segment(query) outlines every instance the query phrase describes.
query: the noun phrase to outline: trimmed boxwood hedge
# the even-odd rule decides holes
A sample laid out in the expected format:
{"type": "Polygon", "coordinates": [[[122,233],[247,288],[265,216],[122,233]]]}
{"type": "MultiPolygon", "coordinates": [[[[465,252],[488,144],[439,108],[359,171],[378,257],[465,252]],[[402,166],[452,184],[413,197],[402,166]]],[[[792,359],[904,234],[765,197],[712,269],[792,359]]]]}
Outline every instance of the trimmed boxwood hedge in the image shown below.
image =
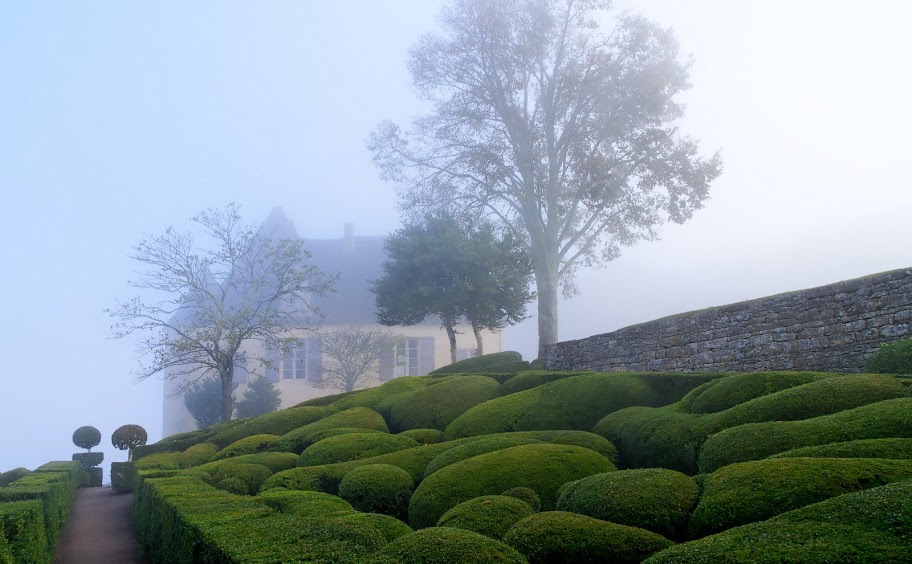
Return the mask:
{"type": "Polygon", "coordinates": [[[578,376],[582,374],[581,372],[567,371],[550,371],[538,370],[534,371],[530,370],[519,373],[503,383],[499,391],[499,395],[503,396],[534,388],[540,385],[572,376],[578,376]]]}
{"type": "Polygon", "coordinates": [[[211,443],[200,443],[189,447],[182,452],[177,458],[177,463],[180,468],[188,468],[204,464],[213,460],[219,450],[215,444],[211,443]]]}
{"type": "Polygon", "coordinates": [[[501,495],[513,497],[521,500],[529,505],[535,513],[541,509],[541,502],[540,498],[536,492],[530,488],[526,487],[513,487],[504,491],[501,495]]]}
{"type": "Polygon", "coordinates": [[[782,513],[846,493],[878,486],[912,477],[912,461],[872,459],[781,458],[755,461],[729,465],[703,477],[703,493],[690,521],[689,534],[691,538],[697,538],[749,523],[765,520],[782,513]]]}
{"type": "Polygon", "coordinates": [[[510,434],[500,434],[496,435],[477,437],[476,440],[449,449],[434,458],[427,466],[424,473],[424,478],[451,464],[483,454],[521,445],[536,444],[544,444],[544,441],[523,437],[517,437],[510,434]]]}
{"type": "Polygon", "coordinates": [[[247,463],[236,463],[225,465],[211,472],[212,480],[221,489],[227,489],[218,485],[227,479],[238,480],[246,487],[239,490],[233,486],[226,490],[241,495],[256,495],[259,491],[260,487],[273,473],[270,469],[262,465],[247,463]]]}
{"type": "Polygon", "coordinates": [[[22,563],[48,563],[52,562],[55,545],[48,542],[43,505],[41,500],[37,499],[4,502],[0,503],[0,562],[5,564],[22,563]]]}
{"type": "Polygon", "coordinates": [[[407,524],[397,518],[382,514],[376,513],[364,513],[356,511],[346,512],[333,517],[337,520],[344,523],[351,523],[363,528],[372,528],[379,532],[387,543],[414,531],[407,524]]]}
{"type": "Polygon", "coordinates": [[[409,508],[409,524],[415,529],[433,526],[446,511],[461,502],[478,496],[497,494],[509,488],[520,486],[531,488],[540,496],[543,508],[552,509],[556,501],[558,490],[564,483],[594,474],[614,470],[613,464],[605,457],[593,451],[581,447],[566,445],[541,444],[518,446],[484,454],[446,466],[424,479],[413,494],[409,508]]]}
{"type": "Polygon", "coordinates": [[[800,421],[750,423],[723,430],[709,437],[700,450],[698,465],[700,472],[707,473],[731,463],[760,459],[778,453],[800,447],[821,445],[833,442],[875,438],[899,438],[912,436],[912,398],[902,398],[878,402],[842,412],[800,421]]]}
{"type": "Polygon", "coordinates": [[[839,442],[816,446],[797,448],[773,455],[769,458],[790,457],[852,458],[874,458],[908,460],[912,460],[912,438],[889,438],[885,439],[865,439],[853,441],[839,442]]]}
{"type": "Polygon", "coordinates": [[[698,420],[698,416],[677,411],[672,407],[652,408],[639,406],[627,408],[610,414],[601,420],[594,428],[595,432],[613,441],[618,448],[618,461],[620,466],[626,468],[665,468],[689,474],[696,473],[698,450],[702,439],[694,429],[698,420]]]}
{"type": "Polygon", "coordinates": [[[400,432],[399,435],[411,438],[421,444],[433,444],[443,442],[443,433],[440,429],[417,428],[400,432]]]}
{"type": "Polygon", "coordinates": [[[645,560],[650,564],[671,564],[712,562],[753,563],[805,562],[812,563],[839,562],[909,562],[909,533],[912,529],[912,479],[871,489],[846,494],[779,515],[768,520],[731,529],[727,531],[669,548],[645,560]]]}
{"type": "Polygon", "coordinates": [[[405,436],[379,433],[349,433],[328,437],[306,448],[298,459],[298,466],[315,466],[368,458],[420,446],[415,440],[405,436]]]}
{"type": "MultiPolygon", "coordinates": [[[[48,552],[52,555],[72,504],[78,487],[82,470],[78,462],[50,462],[0,489],[0,507],[5,506],[10,502],[33,501],[40,501],[42,514],[41,525],[45,529],[44,534],[48,547],[48,552]]],[[[30,528],[22,531],[27,537],[26,545],[33,547],[33,540],[41,536],[30,528]]],[[[18,539],[7,530],[6,535],[10,545],[18,545],[18,539]]],[[[29,553],[34,548],[28,548],[29,553]]]]}
{"type": "Polygon", "coordinates": [[[71,460],[79,462],[82,468],[89,469],[101,465],[104,459],[104,452],[86,452],[84,453],[74,453],[71,460]]]}
{"type": "Polygon", "coordinates": [[[496,539],[501,540],[508,530],[518,521],[534,513],[532,507],[527,503],[515,497],[502,495],[491,495],[478,497],[462,502],[445,512],[437,522],[436,527],[449,527],[471,531],[496,539]]]}
{"type": "Polygon", "coordinates": [[[720,412],[750,400],[793,387],[831,376],[833,374],[805,372],[761,372],[735,374],[713,380],[696,388],[682,398],[680,407],[691,413],[702,414],[720,412]]]}
{"type": "Polygon", "coordinates": [[[469,531],[445,527],[435,527],[421,530],[402,536],[386,545],[370,560],[371,564],[451,564],[465,562],[484,564],[506,563],[511,564],[526,564],[526,560],[513,548],[497,540],[469,531]]]}
{"type": "Polygon", "coordinates": [[[663,469],[640,469],[619,471],[589,476],[564,485],[556,505],[556,510],[572,512],[602,520],[648,530],[672,539],[685,539],[689,516],[697,503],[698,487],[692,478],[679,472],[663,469]]]}
{"type": "Polygon", "coordinates": [[[256,464],[264,466],[274,473],[296,467],[298,456],[292,453],[282,452],[264,452],[235,457],[228,459],[210,462],[194,468],[208,473],[213,474],[223,467],[238,464],[256,464]]]}
{"type": "Polygon", "coordinates": [[[112,490],[114,494],[118,494],[129,493],[133,491],[133,485],[135,470],[132,462],[112,462],[110,470],[112,490]]]}
{"type": "Polygon", "coordinates": [[[367,513],[378,513],[391,516],[404,521],[408,518],[409,501],[414,490],[415,483],[410,474],[401,468],[388,464],[370,464],[355,468],[346,473],[339,484],[338,495],[350,503],[354,509],[367,513]]]}
{"type": "Polygon", "coordinates": [[[273,489],[260,493],[256,498],[275,510],[300,517],[315,517],[342,514],[354,511],[350,503],[337,496],[321,492],[277,489],[273,489]]]}
{"type": "MultiPolygon", "coordinates": [[[[218,461],[244,455],[272,451],[270,447],[273,442],[278,439],[278,435],[268,434],[259,434],[250,436],[237,440],[221,450],[212,458],[212,461],[218,461]]],[[[180,455],[177,458],[179,466],[180,455]]]]}
{"type": "Polygon", "coordinates": [[[500,383],[487,376],[462,376],[422,388],[404,396],[389,404],[389,414],[388,418],[390,430],[397,433],[408,429],[433,428],[443,431],[454,420],[470,408],[497,396],[500,383]]]}
{"type": "Polygon", "coordinates": [[[7,471],[0,474],[0,486],[5,486],[10,483],[30,473],[31,471],[23,467],[19,467],[7,471]]]}
{"type": "Polygon", "coordinates": [[[516,523],[504,537],[504,541],[518,550],[532,564],[574,564],[579,562],[602,563],[639,563],[645,558],[672,545],[671,541],[653,532],[624,525],[602,521],[587,516],[561,511],[549,511],[530,516],[516,523]]]}
{"type": "Polygon", "coordinates": [[[504,352],[491,353],[462,360],[439,368],[429,373],[432,376],[438,375],[459,374],[474,374],[485,373],[490,369],[499,365],[510,364],[522,362],[522,357],[520,353],[515,351],[502,351],[504,352]]]}
{"type": "Polygon", "coordinates": [[[213,443],[222,448],[246,437],[265,434],[276,435],[281,435],[319,420],[327,416],[330,412],[325,407],[306,406],[290,408],[269,413],[254,418],[235,420],[241,422],[215,434],[207,441],[213,443]]]}
{"type": "Polygon", "coordinates": [[[575,429],[589,431],[597,421],[609,413],[631,405],[653,405],[656,399],[649,387],[637,378],[618,373],[596,373],[569,377],[542,385],[535,388],[490,400],[475,406],[456,418],[446,429],[445,438],[450,439],[503,432],[530,430],[575,429]]]}
{"type": "Polygon", "coordinates": [[[417,390],[422,389],[430,384],[433,380],[423,377],[404,376],[395,378],[376,387],[360,391],[350,396],[337,401],[333,405],[333,409],[349,409],[355,407],[366,407],[374,410],[378,410],[379,405],[390,398],[406,395],[417,390]]]}
{"type": "Polygon", "coordinates": [[[389,432],[386,422],[380,414],[373,410],[365,407],[354,407],[335,413],[324,418],[286,433],[269,445],[269,449],[275,451],[293,452],[299,454],[306,448],[315,442],[314,437],[316,433],[343,428],[357,428],[367,430],[375,430],[385,433],[389,432]]]}
{"type": "Polygon", "coordinates": [[[148,455],[138,460],[134,459],[135,470],[140,471],[156,469],[161,470],[179,470],[178,462],[179,452],[161,452],[148,455]]]}

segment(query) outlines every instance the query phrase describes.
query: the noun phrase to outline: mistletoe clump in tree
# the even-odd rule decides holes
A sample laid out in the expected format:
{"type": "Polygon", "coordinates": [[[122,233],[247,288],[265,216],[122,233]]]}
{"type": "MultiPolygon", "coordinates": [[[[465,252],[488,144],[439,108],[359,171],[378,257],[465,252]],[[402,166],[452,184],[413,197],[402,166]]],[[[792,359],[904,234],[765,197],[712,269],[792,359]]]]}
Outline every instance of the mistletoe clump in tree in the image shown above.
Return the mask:
{"type": "Polygon", "coordinates": [[[525,244],[532,258],[538,295],[539,354],[558,339],[557,292],[561,286],[566,296],[574,294],[573,276],[580,267],[602,264],[619,256],[621,246],[658,238],[657,227],[665,221],[685,222],[708,197],[710,183],[722,172],[720,156],[700,157],[697,143],[680,133],[676,123],[684,114],[684,106],[675,98],[688,87],[689,63],[680,60],[674,34],[639,16],[621,15],[602,33],[598,27],[611,3],[606,0],[455,0],[442,14],[443,33],[424,36],[410,50],[408,67],[418,93],[432,104],[432,109],[405,130],[390,122],[382,123],[369,137],[368,145],[384,179],[399,183],[402,206],[413,214],[440,207],[471,216],[488,214],[525,244]]]}

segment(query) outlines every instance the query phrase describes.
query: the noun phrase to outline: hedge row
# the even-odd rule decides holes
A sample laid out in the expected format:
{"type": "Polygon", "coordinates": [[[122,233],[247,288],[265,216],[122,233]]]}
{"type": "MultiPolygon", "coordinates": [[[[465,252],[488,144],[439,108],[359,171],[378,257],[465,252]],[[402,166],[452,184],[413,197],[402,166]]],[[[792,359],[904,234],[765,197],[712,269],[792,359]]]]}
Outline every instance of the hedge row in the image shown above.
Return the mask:
{"type": "Polygon", "coordinates": [[[487,536],[497,540],[502,540],[507,531],[518,521],[535,513],[532,507],[527,503],[515,497],[502,495],[488,495],[474,498],[461,502],[444,513],[437,522],[436,527],[449,527],[466,530],[487,536]]]}
{"type": "Polygon", "coordinates": [[[527,564],[527,560],[513,548],[501,542],[471,531],[447,527],[433,527],[414,532],[399,538],[383,547],[370,562],[374,564],[451,564],[465,562],[484,564],[527,564]]]}
{"type": "Polygon", "coordinates": [[[392,432],[401,432],[409,429],[432,428],[444,431],[450,423],[469,409],[497,396],[500,385],[498,381],[486,376],[464,376],[454,378],[405,394],[388,404],[388,416],[389,426],[392,432]]]}
{"type": "Polygon", "coordinates": [[[330,464],[373,457],[419,446],[417,441],[406,436],[377,433],[348,433],[328,437],[315,443],[304,450],[298,461],[298,466],[310,466],[330,464]]]}
{"type": "Polygon", "coordinates": [[[694,389],[681,399],[681,407],[687,412],[699,414],[720,412],[750,400],[793,387],[831,376],[833,374],[804,372],[762,372],[760,373],[747,373],[728,375],[708,382],[694,389]]]}
{"type": "Polygon", "coordinates": [[[887,438],[885,439],[866,439],[851,441],[831,443],[824,445],[798,448],[773,455],[772,458],[785,457],[812,457],[835,458],[873,458],[907,460],[912,460],[912,438],[887,438]]]}
{"type": "Polygon", "coordinates": [[[306,448],[321,438],[327,435],[317,436],[321,433],[328,433],[334,430],[343,428],[348,429],[353,428],[377,431],[385,433],[389,432],[386,422],[380,414],[370,408],[362,407],[354,407],[333,414],[289,431],[274,440],[264,447],[274,451],[292,452],[299,454],[306,448]]]}
{"type": "Polygon", "coordinates": [[[491,353],[458,361],[442,367],[430,372],[431,376],[437,375],[458,374],[481,374],[493,371],[499,366],[509,365],[513,366],[523,362],[521,354],[514,351],[503,351],[505,352],[491,353]]]}

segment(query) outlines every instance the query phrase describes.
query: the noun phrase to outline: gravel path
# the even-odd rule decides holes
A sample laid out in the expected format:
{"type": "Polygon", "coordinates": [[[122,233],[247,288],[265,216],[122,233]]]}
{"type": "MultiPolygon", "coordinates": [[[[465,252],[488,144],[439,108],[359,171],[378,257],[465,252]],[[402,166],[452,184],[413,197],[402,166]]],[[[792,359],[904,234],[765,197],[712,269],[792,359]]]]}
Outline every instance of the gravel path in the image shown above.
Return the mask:
{"type": "Polygon", "coordinates": [[[143,556],[133,529],[133,494],[113,495],[111,487],[79,489],[63,530],[56,550],[54,562],[60,564],[149,564],[149,560],[143,556]]]}

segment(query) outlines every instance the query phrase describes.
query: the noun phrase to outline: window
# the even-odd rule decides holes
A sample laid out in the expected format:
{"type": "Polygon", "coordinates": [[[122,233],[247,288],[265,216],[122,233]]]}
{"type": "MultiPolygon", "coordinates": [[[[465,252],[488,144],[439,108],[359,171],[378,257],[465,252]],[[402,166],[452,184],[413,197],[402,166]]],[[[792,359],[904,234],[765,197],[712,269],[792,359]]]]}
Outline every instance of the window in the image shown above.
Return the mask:
{"type": "Polygon", "coordinates": [[[281,364],[282,379],[290,380],[295,379],[307,379],[307,347],[306,342],[301,342],[287,341],[283,344],[281,364]]]}
{"type": "Polygon", "coordinates": [[[396,347],[394,358],[395,364],[394,374],[396,377],[403,376],[415,376],[420,375],[420,340],[417,338],[404,338],[396,347]]]}
{"type": "Polygon", "coordinates": [[[457,361],[465,360],[471,358],[475,357],[476,349],[474,348],[457,348],[457,361]]]}

